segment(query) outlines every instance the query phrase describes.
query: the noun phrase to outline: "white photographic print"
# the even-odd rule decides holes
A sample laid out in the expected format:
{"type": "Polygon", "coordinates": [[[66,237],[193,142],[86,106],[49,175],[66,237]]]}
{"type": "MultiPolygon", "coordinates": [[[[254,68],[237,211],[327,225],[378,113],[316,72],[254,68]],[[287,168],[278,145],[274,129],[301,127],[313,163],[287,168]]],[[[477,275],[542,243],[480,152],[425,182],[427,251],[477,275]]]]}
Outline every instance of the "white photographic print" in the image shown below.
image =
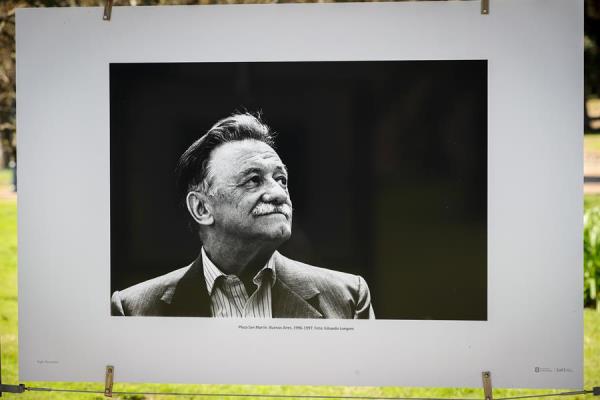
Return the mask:
{"type": "Polygon", "coordinates": [[[19,173],[19,357],[21,381],[98,381],[107,365],[114,365],[122,382],[480,387],[482,371],[493,371],[494,387],[581,388],[583,379],[581,283],[582,141],[583,2],[579,0],[508,0],[494,3],[489,15],[481,15],[479,2],[431,2],[141,7],[115,7],[110,22],[102,20],[102,8],[22,9],[17,11],[17,110],[19,173]],[[253,367],[222,362],[233,355],[253,360],[253,367]]]}

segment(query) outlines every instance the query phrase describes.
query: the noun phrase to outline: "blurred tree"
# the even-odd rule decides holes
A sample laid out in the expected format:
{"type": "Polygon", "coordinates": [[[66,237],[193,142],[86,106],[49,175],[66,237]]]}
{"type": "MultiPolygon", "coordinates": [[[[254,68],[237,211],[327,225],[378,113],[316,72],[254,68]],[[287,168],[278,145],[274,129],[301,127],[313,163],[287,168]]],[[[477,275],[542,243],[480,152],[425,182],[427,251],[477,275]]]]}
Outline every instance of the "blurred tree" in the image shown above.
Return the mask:
{"type": "MultiPolygon", "coordinates": [[[[584,33],[584,81],[585,101],[591,98],[596,98],[600,97],[600,51],[598,45],[600,42],[600,0],[585,0],[584,33]]],[[[592,131],[587,107],[584,107],[585,113],[585,131],[592,131]]]]}
{"type": "Polygon", "coordinates": [[[15,82],[15,46],[14,42],[15,30],[14,9],[20,3],[5,3],[0,6],[0,117],[0,168],[6,168],[9,162],[16,157],[15,113],[16,105],[15,82]]]}

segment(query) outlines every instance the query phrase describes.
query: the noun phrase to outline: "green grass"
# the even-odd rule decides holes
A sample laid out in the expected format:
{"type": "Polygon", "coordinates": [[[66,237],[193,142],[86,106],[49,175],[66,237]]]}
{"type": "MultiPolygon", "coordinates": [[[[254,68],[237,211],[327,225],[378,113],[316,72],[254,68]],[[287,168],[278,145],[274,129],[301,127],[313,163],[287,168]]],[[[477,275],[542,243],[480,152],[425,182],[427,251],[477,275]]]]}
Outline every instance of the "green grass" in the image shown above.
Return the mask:
{"type": "Polygon", "coordinates": [[[593,134],[592,133],[584,135],[584,147],[586,152],[600,153],[600,134],[593,134]]]}
{"type": "MultiPolygon", "coordinates": [[[[98,377],[97,383],[40,382],[18,382],[17,313],[17,279],[16,199],[0,199],[0,328],[2,348],[2,381],[6,384],[23,383],[31,387],[49,387],[76,390],[103,390],[102,376],[98,377]]],[[[438,388],[434,389],[418,388],[394,388],[315,386],[261,386],[239,385],[181,385],[159,384],[123,384],[118,381],[118,365],[116,375],[115,391],[140,392],[231,393],[289,395],[367,396],[392,397],[433,397],[437,398],[460,397],[483,398],[481,388],[469,389],[438,388]]],[[[600,313],[590,310],[584,310],[585,326],[585,388],[600,385],[600,313]]],[[[5,398],[23,399],[57,399],[71,400],[80,399],[102,399],[104,396],[92,394],[27,392],[21,395],[11,394],[3,394],[5,398]]],[[[500,397],[538,394],[552,392],[547,390],[494,390],[494,396],[500,397]]],[[[122,397],[135,400],[173,397],[140,395],[122,397]]],[[[6,180],[6,171],[0,171],[0,184],[8,184],[10,179],[6,180]]],[[[596,198],[587,200],[589,204],[599,204],[600,200],[596,198]]],[[[583,395],[571,398],[584,399],[583,395]]],[[[178,398],[193,398],[186,396],[178,398]]]]}
{"type": "Polygon", "coordinates": [[[585,195],[584,196],[584,210],[586,210],[593,207],[600,207],[600,194],[587,194],[585,195]]]}

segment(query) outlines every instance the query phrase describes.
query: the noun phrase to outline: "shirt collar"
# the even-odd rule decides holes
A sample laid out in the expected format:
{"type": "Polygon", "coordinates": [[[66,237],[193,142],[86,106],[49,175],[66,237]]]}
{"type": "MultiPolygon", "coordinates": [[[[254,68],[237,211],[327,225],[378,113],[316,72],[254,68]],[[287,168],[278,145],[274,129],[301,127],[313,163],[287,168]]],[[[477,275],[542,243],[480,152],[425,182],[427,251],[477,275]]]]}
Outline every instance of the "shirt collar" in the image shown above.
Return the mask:
{"type": "MultiPolygon", "coordinates": [[[[226,277],[227,275],[222,272],[210,259],[205,252],[204,247],[202,247],[201,252],[205,281],[209,294],[212,294],[215,283],[220,276],[226,277]]],[[[256,285],[260,285],[264,276],[267,272],[265,271],[271,271],[272,278],[271,282],[271,286],[274,284],[276,277],[275,265],[273,256],[271,256],[264,267],[259,270],[254,277],[253,281],[256,285]]]]}

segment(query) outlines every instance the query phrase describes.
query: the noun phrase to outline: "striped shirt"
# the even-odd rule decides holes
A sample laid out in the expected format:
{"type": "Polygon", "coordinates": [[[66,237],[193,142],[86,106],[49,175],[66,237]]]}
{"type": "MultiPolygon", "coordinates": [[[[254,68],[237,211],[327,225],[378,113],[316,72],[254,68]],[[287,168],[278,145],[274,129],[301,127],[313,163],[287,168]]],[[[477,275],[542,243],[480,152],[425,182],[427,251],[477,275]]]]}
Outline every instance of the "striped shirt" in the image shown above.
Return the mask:
{"type": "Polygon", "coordinates": [[[236,275],[226,275],[210,260],[203,247],[201,251],[203,265],[204,275],[211,302],[211,315],[214,317],[229,318],[233,317],[256,318],[272,318],[271,297],[271,289],[276,277],[272,256],[265,266],[254,276],[253,282],[258,288],[249,296],[243,283],[236,275]]]}

